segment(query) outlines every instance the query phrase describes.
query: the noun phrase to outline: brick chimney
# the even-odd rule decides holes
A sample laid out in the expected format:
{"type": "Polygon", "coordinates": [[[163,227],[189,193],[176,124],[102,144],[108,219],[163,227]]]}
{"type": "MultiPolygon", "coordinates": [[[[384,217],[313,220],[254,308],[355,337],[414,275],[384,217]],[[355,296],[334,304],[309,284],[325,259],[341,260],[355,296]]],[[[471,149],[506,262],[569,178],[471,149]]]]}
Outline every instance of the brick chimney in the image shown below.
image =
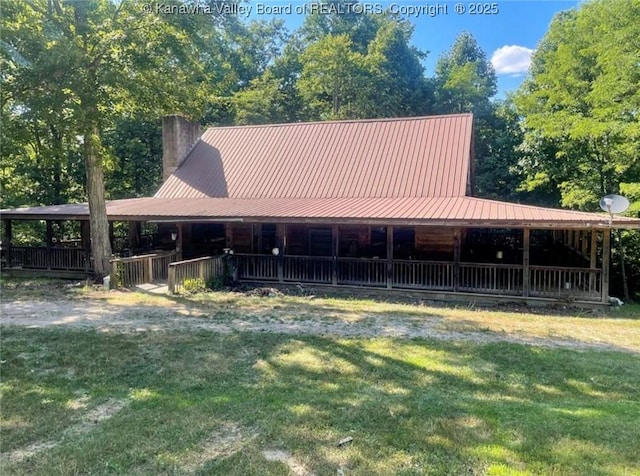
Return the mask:
{"type": "Polygon", "coordinates": [[[163,183],[178,168],[192,147],[197,141],[201,135],[200,125],[196,123],[191,122],[182,116],[178,115],[163,116],[162,127],[163,169],[163,183]]]}

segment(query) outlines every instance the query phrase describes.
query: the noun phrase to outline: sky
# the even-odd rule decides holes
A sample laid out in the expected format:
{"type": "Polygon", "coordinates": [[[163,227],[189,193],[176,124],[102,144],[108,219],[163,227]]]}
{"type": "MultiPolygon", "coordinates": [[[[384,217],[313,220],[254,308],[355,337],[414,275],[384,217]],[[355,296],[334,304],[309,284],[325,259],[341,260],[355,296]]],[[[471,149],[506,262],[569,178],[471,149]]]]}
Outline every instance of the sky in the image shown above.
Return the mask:
{"type": "MultiPolygon", "coordinates": [[[[427,1],[423,0],[405,0],[385,1],[360,0],[361,4],[371,9],[392,7],[407,17],[415,27],[413,43],[417,48],[429,52],[424,64],[427,76],[432,76],[439,56],[450,48],[459,34],[464,31],[470,32],[493,64],[498,77],[498,98],[504,98],[508,92],[515,91],[525,78],[531,55],[546,32],[552,19],[558,12],[575,8],[581,0],[505,0],[482,2],[454,0],[427,1]]],[[[295,13],[297,5],[299,12],[302,5],[311,3],[311,0],[252,0],[252,20],[274,16],[283,18],[287,27],[292,31],[300,25],[304,16],[295,13]],[[284,8],[284,12],[268,15],[268,9],[273,6],[284,8]],[[285,8],[292,5],[291,14],[285,8]]]]}

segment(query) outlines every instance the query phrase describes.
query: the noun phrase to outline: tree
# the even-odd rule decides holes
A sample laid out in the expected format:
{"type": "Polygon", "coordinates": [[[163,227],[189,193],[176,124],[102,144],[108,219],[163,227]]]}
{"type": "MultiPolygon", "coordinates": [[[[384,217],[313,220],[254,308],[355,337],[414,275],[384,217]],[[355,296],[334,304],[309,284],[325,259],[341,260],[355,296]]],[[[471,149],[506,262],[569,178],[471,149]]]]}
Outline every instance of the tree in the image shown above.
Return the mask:
{"type": "Polygon", "coordinates": [[[470,33],[465,32],[458,36],[451,49],[442,55],[436,64],[435,85],[436,110],[440,113],[452,113],[473,112],[477,117],[486,114],[491,108],[490,99],[497,93],[497,79],[493,67],[486,57],[484,52],[470,33]]]}
{"type": "Polygon", "coordinates": [[[433,107],[433,100],[432,93],[424,75],[424,68],[420,61],[426,58],[426,53],[420,51],[409,44],[414,28],[407,22],[389,18],[381,23],[375,37],[368,46],[367,62],[370,69],[374,86],[371,90],[372,96],[370,100],[375,106],[375,115],[381,117],[396,117],[422,115],[429,113],[433,107]]]}
{"type": "Polygon", "coordinates": [[[206,78],[189,33],[198,32],[188,15],[164,15],[161,11],[146,13],[141,2],[112,2],[108,0],[91,0],[79,2],[66,2],[62,0],[37,0],[26,2],[13,0],[4,3],[2,20],[3,40],[1,47],[5,61],[11,65],[11,72],[3,78],[10,103],[9,110],[14,114],[30,114],[42,118],[53,115],[52,124],[64,124],[67,141],[80,138],[86,173],[86,192],[89,204],[92,251],[95,272],[98,278],[108,274],[111,254],[105,203],[103,133],[117,115],[127,111],[163,111],[197,113],[204,101],[206,78]]]}
{"type": "Polygon", "coordinates": [[[109,163],[105,175],[106,192],[109,199],[113,199],[150,196],[156,192],[162,181],[162,129],[160,121],[131,117],[124,117],[115,119],[114,127],[104,132],[104,143],[110,157],[109,163]]]}
{"type": "MultiPolygon", "coordinates": [[[[494,104],[493,113],[483,119],[483,128],[476,132],[476,141],[482,142],[485,146],[483,157],[477,157],[475,173],[475,192],[480,197],[499,200],[516,201],[524,197],[518,188],[522,179],[520,165],[522,154],[521,147],[523,135],[515,107],[510,100],[494,104]],[[477,134],[484,134],[478,138],[477,134]]],[[[532,197],[527,197],[530,202],[532,197]]]]}
{"type": "Polygon", "coordinates": [[[235,123],[240,125],[277,123],[286,122],[285,108],[286,96],[283,91],[283,87],[282,80],[275,77],[271,71],[267,71],[261,76],[251,81],[249,87],[239,91],[231,98],[235,108],[235,123]]]}
{"type": "Polygon", "coordinates": [[[298,88],[313,118],[361,118],[407,116],[424,114],[431,111],[433,101],[421,62],[427,55],[409,44],[414,29],[408,22],[390,14],[377,14],[355,13],[357,3],[338,1],[330,1],[322,4],[329,8],[328,14],[311,14],[301,29],[301,37],[306,43],[300,56],[300,62],[302,66],[298,88]]]}
{"type": "Polygon", "coordinates": [[[366,110],[362,100],[364,91],[370,77],[365,61],[365,56],[353,50],[351,39],[345,34],[335,36],[330,34],[309,46],[301,56],[302,70],[298,85],[302,95],[309,107],[319,119],[340,119],[366,117],[366,110]]]}
{"type": "Polygon", "coordinates": [[[619,192],[621,182],[640,183],[640,67],[637,62],[640,49],[640,0],[621,2],[610,0],[598,0],[585,3],[578,9],[560,14],[554,20],[534,56],[530,74],[518,94],[517,106],[524,119],[528,148],[537,158],[529,162],[525,185],[532,189],[541,185],[559,190],[563,206],[592,210],[598,209],[599,197],[605,194],[619,192]],[[542,148],[546,153],[538,153],[542,148]]]}
{"type": "Polygon", "coordinates": [[[477,192],[483,197],[503,199],[513,198],[510,188],[517,159],[516,151],[518,138],[514,134],[517,130],[514,119],[507,106],[498,106],[491,101],[497,90],[497,79],[493,67],[486,57],[484,52],[470,33],[464,31],[456,40],[449,51],[443,54],[437,63],[434,81],[435,111],[441,114],[462,113],[474,113],[474,150],[477,192]]]}
{"type": "Polygon", "coordinates": [[[361,4],[356,0],[320,0],[310,4],[312,8],[311,12],[307,15],[299,33],[303,41],[307,45],[314,44],[329,35],[346,35],[351,41],[353,50],[363,55],[367,53],[369,45],[374,39],[380,27],[380,23],[388,19],[387,15],[365,13],[357,8],[361,4]]]}

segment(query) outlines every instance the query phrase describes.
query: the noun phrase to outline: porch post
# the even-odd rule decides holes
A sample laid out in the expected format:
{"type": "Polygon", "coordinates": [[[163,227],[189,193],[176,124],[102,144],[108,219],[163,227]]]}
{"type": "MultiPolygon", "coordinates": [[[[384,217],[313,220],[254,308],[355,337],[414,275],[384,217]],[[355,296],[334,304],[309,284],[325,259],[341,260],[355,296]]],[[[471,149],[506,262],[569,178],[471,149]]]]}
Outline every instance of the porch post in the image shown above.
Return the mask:
{"type": "Polygon", "coordinates": [[[386,252],[387,256],[387,283],[386,285],[387,289],[391,289],[393,286],[393,242],[394,226],[387,226],[387,238],[386,242],[387,248],[386,252]]]}
{"type": "Polygon", "coordinates": [[[280,250],[280,254],[276,257],[277,263],[277,273],[279,282],[283,282],[284,275],[284,271],[283,267],[286,244],[286,225],[280,223],[276,225],[276,243],[280,250]]]}
{"type": "Polygon", "coordinates": [[[176,251],[178,255],[178,259],[180,260],[182,259],[183,241],[183,223],[178,223],[177,226],[177,234],[175,246],[176,246],[175,251],[176,251]]]}
{"type": "Polygon", "coordinates": [[[115,246],[114,231],[114,224],[113,220],[108,222],[109,226],[108,228],[109,230],[109,240],[111,244],[112,252],[118,251],[118,252],[122,250],[116,250],[114,244],[115,246]]]}
{"type": "Polygon", "coordinates": [[[132,255],[136,254],[132,251],[140,247],[140,222],[136,221],[128,221],[128,245],[132,255]]]}
{"type": "Polygon", "coordinates": [[[90,225],[88,220],[81,220],[80,223],[80,231],[81,237],[82,247],[84,251],[84,262],[85,272],[89,271],[91,267],[90,265],[91,261],[91,248],[90,229],[90,225]]]}
{"type": "Polygon", "coordinates": [[[338,270],[338,263],[337,263],[339,247],[339,229],[338,225],[332,225],[332,254],[333,258],[332,263],[332,285],[336,286],[338,281],[338,276],[337,278],[338,270]]]}
{"type": "Polygon", "coordinates": [[[565,245],[569,248],[570,252],[568,253],[570,266],[574,266],[576,264],[574,250],[574,239],[573,234],[574,236],[574,231],[572,230],[568,230],[567,233],[567,245],[565,245]]]}
{"type": "MultiPolygon", "coordinates": [[[[590,247],[590,264],[589,266],[591,270],[595,269],[597,266],[597,230],[592,228],[591,232],[590,247]]],[[[589,284],[589,292],[592,293],[595,289],[595,277],[596,277],[594,273],[590,273],[589,284]]]]}
{"type": "Polygon", "coordinates": [[[46,219],[46,263],[47,269],[51,269],[52,254],[53,240],[53,229],[52,225],[53,225],[52,221],[46,219]]]}
{"type": "Polygon", "coordinates": [[[609,296],[610,254],[610,247],[611,229],[604,229],[603,234],[602,277],[602,290],[601,294],[603,303],[609,303],[609,296]]]}
{"type": "Polygon", "coordinates": [[[224,228],[225,226],[225,235],[226,247],[232,249],[233,249],[233,235],[232,224],[228,223],[225,223],[224,228]]]}
{"type": "Polygon", "coordinates": [[[461,229],[457,226],[454,231],[454,242],[453,257],[454,261],[453,266],[453,286],[454,292],[459,292],[460,274],[460,268],[461,246],[461,229]]]}
{"type": "Polygon", "coordinates": [[[523,297],[528,297],[530,294],[530,228],[524,228],[523,231],[523,292],[523,297]]]}
{"type": "Polygon", "coordinates": [[[583,230],[580,232],[581,236],[581,253],[584,259],[588,258],[587,257],[588,245],[587,236],[588,238],[588,232],[587,230],[583,230]]]}
{"type": "Polygon", "coordinates": [[[4,220],[4,233],[3,248],[5,249],[6,257],[6,266],[11,269],[12,265],[12,220],[8,219],[4,220]]]}

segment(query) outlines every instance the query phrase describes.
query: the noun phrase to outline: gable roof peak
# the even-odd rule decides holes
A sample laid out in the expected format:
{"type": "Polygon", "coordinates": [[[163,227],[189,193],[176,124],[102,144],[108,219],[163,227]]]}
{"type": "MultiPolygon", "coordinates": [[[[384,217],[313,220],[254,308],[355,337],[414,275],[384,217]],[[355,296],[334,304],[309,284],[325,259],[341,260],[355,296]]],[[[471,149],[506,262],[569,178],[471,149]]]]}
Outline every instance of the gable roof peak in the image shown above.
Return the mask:
{"type": "Polygon", "coordinates": [[[160,198],[196,198],[200,197],[257,198],[384,198],[453,197],[466,195],[471,163],[472,114],[455,114],[439,116],[318,122],[248,126],[212,127],[205,132],[181,165],[155,195],[160,198]]]}

